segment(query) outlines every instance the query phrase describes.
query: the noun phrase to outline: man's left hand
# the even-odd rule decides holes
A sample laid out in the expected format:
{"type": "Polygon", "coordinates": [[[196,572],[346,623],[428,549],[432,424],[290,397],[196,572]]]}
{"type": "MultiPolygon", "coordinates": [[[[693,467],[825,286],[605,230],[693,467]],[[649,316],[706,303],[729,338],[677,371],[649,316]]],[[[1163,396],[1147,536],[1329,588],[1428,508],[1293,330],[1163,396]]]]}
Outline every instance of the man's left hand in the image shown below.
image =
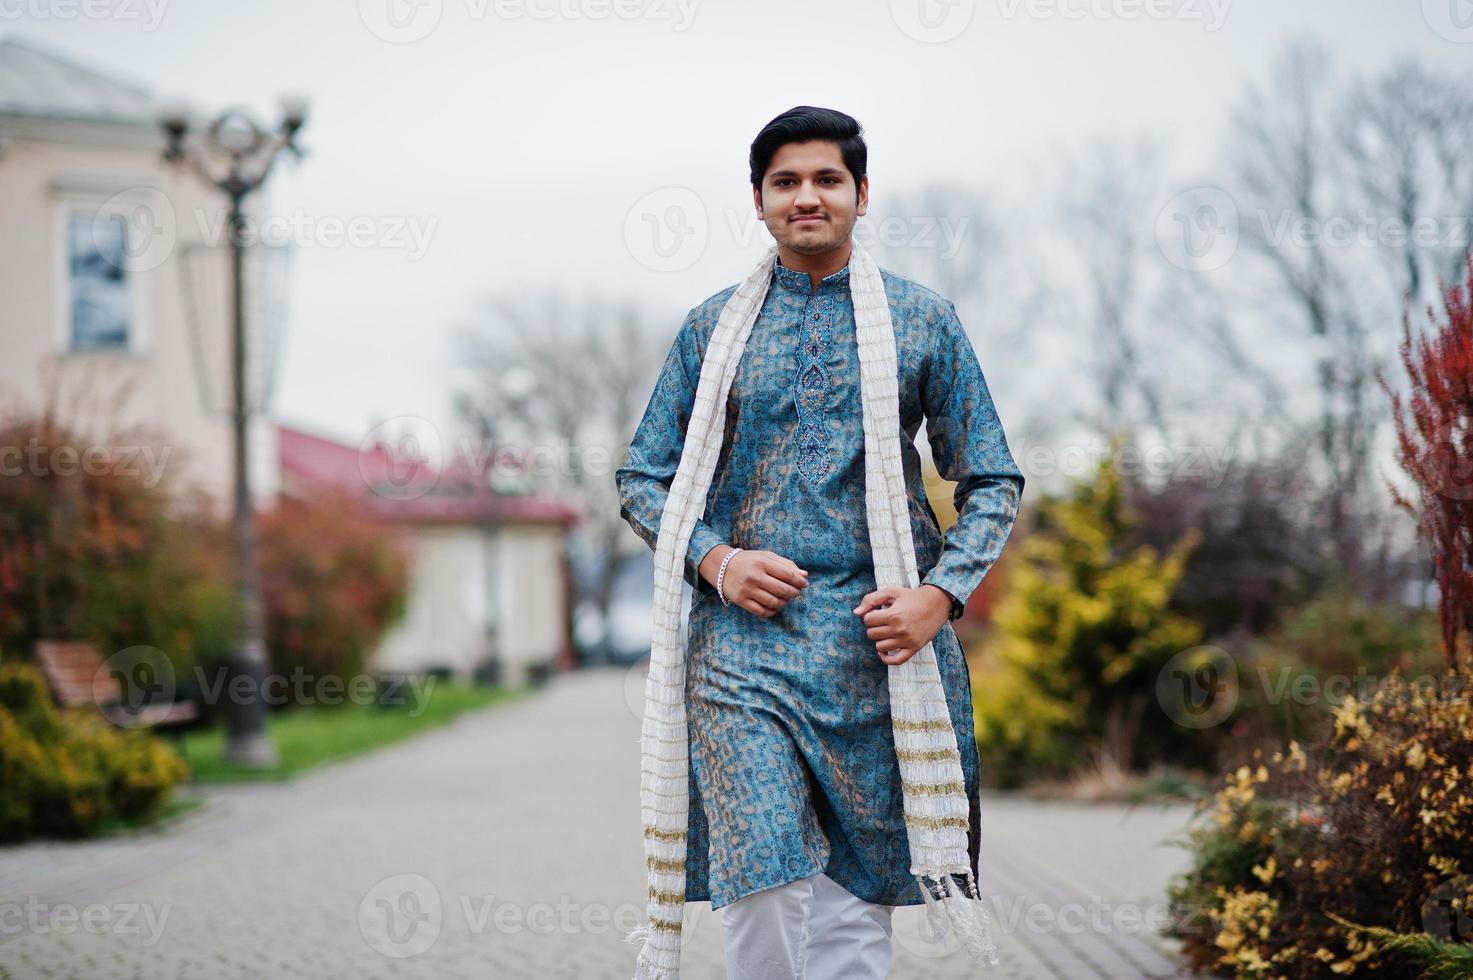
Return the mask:
{"type": "Polygon", "coordinates": [[[874,641],[881,659],[888,665],[898,665],[905,662],[934,638],[949,619],[952,603],[950,595],[938,587],[923,585],[916,588],[888,587],[867,594],[853,612],[863,618],[869,638],[874,641]]]}

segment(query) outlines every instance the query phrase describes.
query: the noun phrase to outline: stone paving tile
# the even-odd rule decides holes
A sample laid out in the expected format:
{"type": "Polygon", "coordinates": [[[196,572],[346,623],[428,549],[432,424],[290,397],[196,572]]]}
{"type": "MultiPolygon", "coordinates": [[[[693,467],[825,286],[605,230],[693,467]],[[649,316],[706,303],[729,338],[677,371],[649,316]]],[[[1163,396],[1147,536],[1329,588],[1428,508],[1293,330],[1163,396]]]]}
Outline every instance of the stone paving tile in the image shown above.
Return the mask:
{"type": "MultiPolygon", "coordinates": [[[[0,978],[354,978],[549,978],[629,980],[636,948],[620,940],[641,915],[644,882],[638,794],[640,672],[601,670],[559,676],[538,694],[286,784],[207,789],[208,805],[160,833],[100,842],[44,843],[0,849],[0,978]],[[75,907],[95,916],[92,927],[29,918],[36,905],[48,909],[75,907]]],[[[984,800],[984,885],[993,896],[1003,968],[988,975],[1009,980],[1170,976],[1169,948],[1136,931],[1071,930],[1007,915],[1017,909],[1055,915],[1068,907],[1158,900],[1167,880],[1186,860],[1154,846],[1185,824],[1185,808],[1155,812],[1036,803],[992,796],[984,800]]],[[[896,912],[894,979],[978,976],[961,952],[938,949],[922,935],[919,907],[896,912]]],[[[684,974],[694,980],[724,977],[719,917],[705,902],[688,905],[684,974]]]]}

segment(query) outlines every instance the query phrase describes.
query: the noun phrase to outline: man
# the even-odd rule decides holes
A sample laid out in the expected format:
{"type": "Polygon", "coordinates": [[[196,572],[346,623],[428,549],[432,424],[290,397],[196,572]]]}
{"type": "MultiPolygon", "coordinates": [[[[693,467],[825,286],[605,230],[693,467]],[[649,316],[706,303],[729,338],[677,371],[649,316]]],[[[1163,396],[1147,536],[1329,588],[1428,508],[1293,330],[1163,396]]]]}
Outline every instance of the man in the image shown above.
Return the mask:
{"type": "MultiPolygon", "coordinates": [[[[694,590],[684,677],[689,739],[689,792],[684,901],[709,900],[721,913],[729,977],[884,978],[891,960],[891,909],[928,900],[914,878],[886,673],[932,645],[965,783],[968,864],[975,869],[979,846],[978,767],[967,664],[950,624],[1001,552],[1014,522],[1024,481],[1011,456],[975,353],[950,301],[903,277],[879,269],[892,330],[905,493],[916,567],[925,573],[919,586],[878,588],[865,494],[867,479],[859,349],[850,279],[854,225],[868,205],[867,150],[857,121],[839,111],[801,106],[779,116],[760,131],[749,152],[754,205],[777,244],[777,258],[729,386],[719,455],[684,554],[683,575],[694,590]],[[914,438],[924,417],[937,471],[956,484],[957,520],[943,539],[926,497],[914,438]]],[[[654,548],[685,444],[709,340],[738,287],[733,285],[691,310],[675,339],[617,480],[623,518],[654,548]]]]}

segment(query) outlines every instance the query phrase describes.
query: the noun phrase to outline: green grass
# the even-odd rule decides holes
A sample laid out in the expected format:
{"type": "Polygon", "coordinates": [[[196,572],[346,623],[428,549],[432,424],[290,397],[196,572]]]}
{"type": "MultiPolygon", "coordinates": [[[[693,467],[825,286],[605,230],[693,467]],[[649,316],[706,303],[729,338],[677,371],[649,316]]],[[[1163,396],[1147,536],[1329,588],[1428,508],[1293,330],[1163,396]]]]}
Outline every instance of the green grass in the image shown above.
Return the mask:
{"type": "Polygon", "coordinates": [[[204,805],[204,798],[197,796],[180,796],[176,794],[155,813],[144,817],[131,819],[119,818],[104,821],[99,825],[95,837],[102,838],[125,837],[141,831],[155,832],[166,830],[178,820],[204,805]]]}
{"type": "Polygon", "coordinates": [[[1127,795],[1127,802],[1135,804],[1151,802],[1194,801],[1211,798],[1213,794],[1212,788],[1201,775],[1186,773],[1168,767],[1150,774],[1127,795]]]}
{"type": "Polygon", "coordinates": [[[530,692],[531,688],[469,685],[437,678],[420,710],[351,703],[273,711],[268,714],[268,731],[280,758],[279,765],[269,769],[249,769],[233,765],[224,760],[225,726],[182,735],[182,751],[200,783],[286,780],[324,764],[340,761],[451,722],[462,713],[514,701],[530,692]]]}

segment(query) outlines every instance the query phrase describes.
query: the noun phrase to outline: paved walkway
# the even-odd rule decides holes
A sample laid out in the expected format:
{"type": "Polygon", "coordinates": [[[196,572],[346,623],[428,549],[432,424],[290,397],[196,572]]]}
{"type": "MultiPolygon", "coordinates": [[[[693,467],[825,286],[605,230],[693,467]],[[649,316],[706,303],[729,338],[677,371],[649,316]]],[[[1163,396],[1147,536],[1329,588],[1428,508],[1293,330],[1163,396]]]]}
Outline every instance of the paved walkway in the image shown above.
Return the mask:
{"type": "MultiPolygon", "coordinates": [[[[556,677],[545,690],[382,751],[305,776],[292,784],[209,789],[208,804],[162,833],[87,843],[44,843],[0,849],[0,978],[346,978],[549,978],[630,980],[635,949],[620,939],[642,917],[644,881],[637,778],[642,674],[606,669],[556,677]]],[[[1006,978],[1138,978],[1176,975],[1169,945],[1153,936],[1153,923],[1164,918],[1164,885],[1187,863],[1186,851],[1164,844],[1187,824],[1189,807],[1141,808],[1040,803],[990,796],[984,798],[983,888],[996,896],[993,906],[1006,978]]],[[[895,979],[976,976],[962,951],[938,947],[922,934],[920,908],[896,912],[895,979]]],[[[685,975],[695,980],[723,977],[719,916],[705,902],[688,905],[685,975]]]]}

